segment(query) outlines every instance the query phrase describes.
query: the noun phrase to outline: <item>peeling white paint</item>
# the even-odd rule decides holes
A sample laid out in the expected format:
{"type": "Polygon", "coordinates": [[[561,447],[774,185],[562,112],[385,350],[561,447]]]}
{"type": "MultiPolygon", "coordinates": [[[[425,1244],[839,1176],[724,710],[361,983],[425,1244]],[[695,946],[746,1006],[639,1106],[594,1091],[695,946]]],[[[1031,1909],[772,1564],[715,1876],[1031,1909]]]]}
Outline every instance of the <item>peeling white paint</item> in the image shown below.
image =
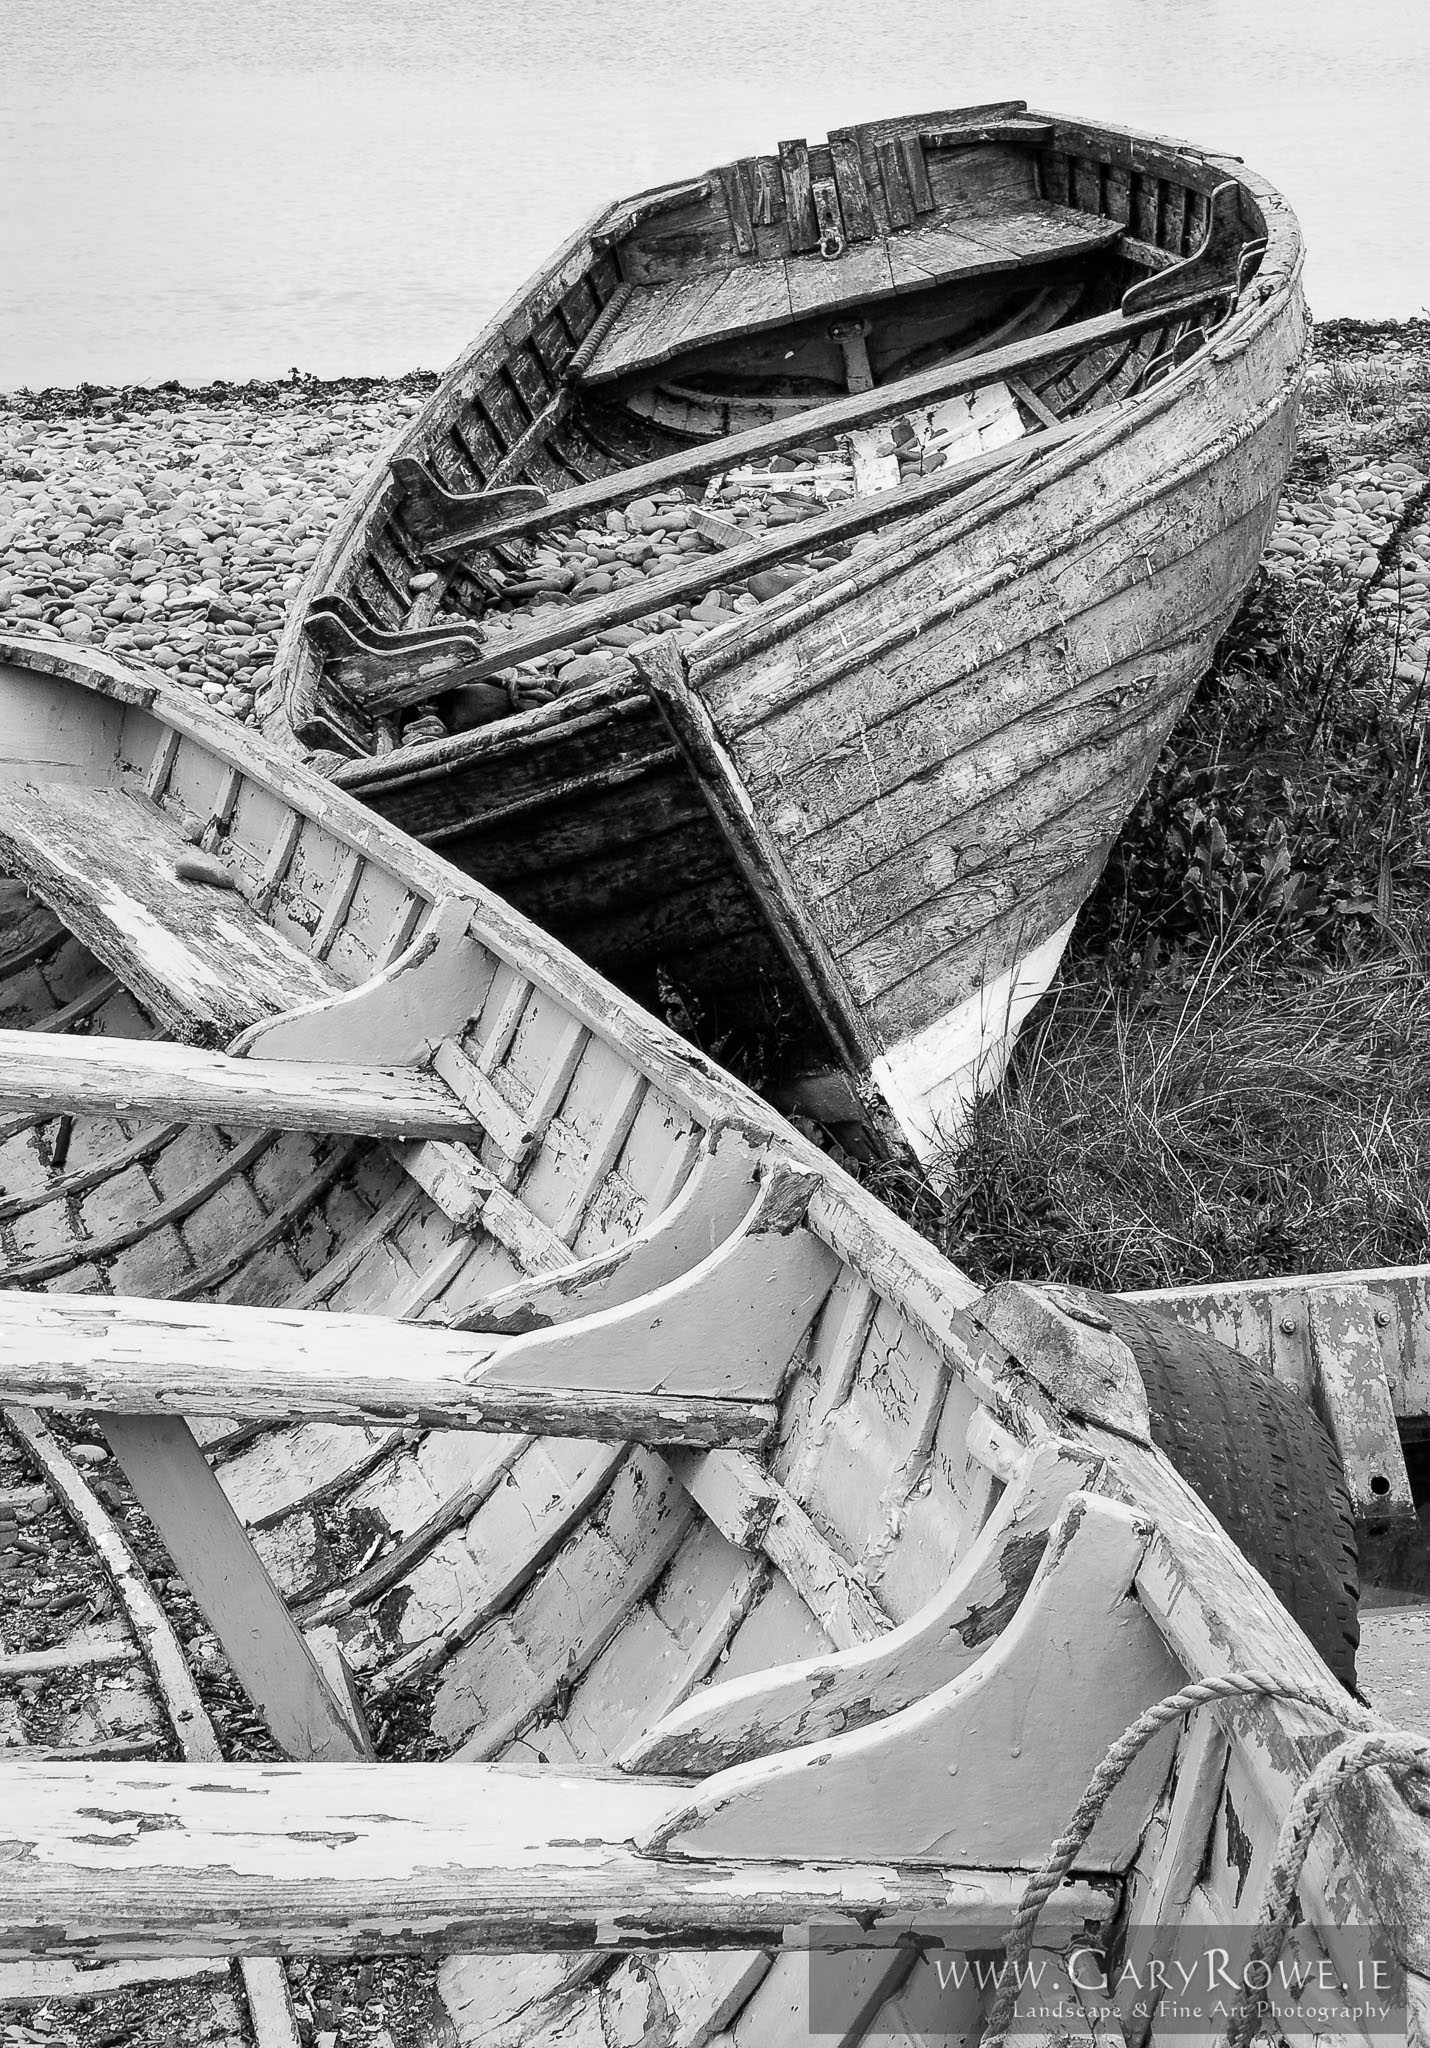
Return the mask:
{"type": "Polygon", "coordinates": [[[871,1068],[871,1078],[888,1102],[915,1151],[926,1158],[959,1135],[976,1100],[999,1085],[1018,1032],[1032,1007],[1050,986],[1075,922],[1075,916],[963,1003],[908,1038],[889,1047],[871,1068]]]}

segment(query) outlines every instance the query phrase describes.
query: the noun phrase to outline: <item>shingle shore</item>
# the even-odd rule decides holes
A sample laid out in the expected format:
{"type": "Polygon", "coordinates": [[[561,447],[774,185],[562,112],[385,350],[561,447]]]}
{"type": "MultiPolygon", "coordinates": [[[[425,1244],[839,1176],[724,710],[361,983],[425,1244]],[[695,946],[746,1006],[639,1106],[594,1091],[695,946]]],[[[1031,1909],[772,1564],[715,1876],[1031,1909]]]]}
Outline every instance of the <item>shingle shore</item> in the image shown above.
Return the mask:
{"type": "Polygon", "coordinates": [[[74,393],[68,406],[19,394],[0,400],[0,620],[17,630],[58,638],[153,664],[238,719],[251,720],[255,692],[267,678],[285,611],[326,533],[373,460],[422,401],[408,385],[393,384],[356,397],[342,387],[267,387],[258,392],[133,394],[95,404],[74,393]]]}
{"type": "MultiPolygon", "coordinates": [[[[255,694],[268,678],[283,617],[324,537],[369,466],[421,404],[432,377],[387,382],[208,389],[0,396],[0,624],[152,664],[239,720],[252,721],[255,694]]],[[[1391,658],[1403,679],[1423,677],[1430,662],[1430,510],[1418,503],[1427,481],[1423,464],[1408,458],[1334,450],[1328,476],[1287,489],[1267,553],[1267,569],[1282,576],[1316,575],[1349,588],[1371,584],[1366,609],[1389,628],[1391,658]],[[1394,573],[1387,576],[1383,557],[1396,536],[1394,573]]],[[[1312,367],[1311,393],[1330,373],[1322,362],[1312,367]]]]}

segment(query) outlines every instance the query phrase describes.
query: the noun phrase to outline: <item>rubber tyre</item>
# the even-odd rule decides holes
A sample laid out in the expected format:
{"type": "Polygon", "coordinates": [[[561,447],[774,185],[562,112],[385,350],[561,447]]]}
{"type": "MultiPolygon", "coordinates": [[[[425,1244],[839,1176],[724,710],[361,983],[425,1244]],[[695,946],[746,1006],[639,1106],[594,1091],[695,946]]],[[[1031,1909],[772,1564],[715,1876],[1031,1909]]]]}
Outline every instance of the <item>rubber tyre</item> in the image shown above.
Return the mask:
{"type": "Polygon", "coordinates": [[[1326,1429],[1301,1397],[1262,1366],[1203,1334],[1185,1329],[1167,1312],[1100,1295],[1096,1303],[1136,1358],[1147,1393],[1153,1440],[1265,1578],[1343,1685],[1354,1691],[1358,1641],[1359,1570],[1353,1514],[1339,1456],[1326,1429]]]}

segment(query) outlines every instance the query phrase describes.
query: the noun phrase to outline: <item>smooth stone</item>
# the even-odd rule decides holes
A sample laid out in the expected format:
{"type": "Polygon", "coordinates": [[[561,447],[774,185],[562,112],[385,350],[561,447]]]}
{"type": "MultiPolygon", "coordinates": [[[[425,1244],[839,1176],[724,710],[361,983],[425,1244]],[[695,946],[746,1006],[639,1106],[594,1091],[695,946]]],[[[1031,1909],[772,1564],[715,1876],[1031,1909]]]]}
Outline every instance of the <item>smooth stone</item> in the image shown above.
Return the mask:
{"type": "Polygon", "coordinates": [[[511,705],[506,689],[485,681],[461,686],[442,698],[442,714],[450,732],[465,732],[497,721],[510,715],[511,705]]]}
{"type": "Polygon", "coordinates": [[[792,566],[777,566],[766,570],[758,572],[749,578],[749,589],[752,596],[761,602],[765,602],[784,593],[802,581],[809,572],[792,566]]]}
{"type": "Polygon", "coordinates": [[[616,661],[612,653],[599,650],[581,655],[568,662],[557,672],[555,680],[558,690],[563,694],[608,677],[616,661]]]}

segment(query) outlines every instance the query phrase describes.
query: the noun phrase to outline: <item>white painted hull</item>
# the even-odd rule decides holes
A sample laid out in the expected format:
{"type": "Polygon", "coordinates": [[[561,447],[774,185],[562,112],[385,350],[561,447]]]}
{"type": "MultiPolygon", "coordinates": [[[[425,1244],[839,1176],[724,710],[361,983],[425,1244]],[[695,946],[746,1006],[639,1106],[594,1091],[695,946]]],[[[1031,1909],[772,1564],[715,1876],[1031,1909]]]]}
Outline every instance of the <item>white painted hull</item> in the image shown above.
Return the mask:
{"type": "Polygon", "coordinates": [[[1000,1085],[1020,1031],[1032,1009],[1050,987],[1075,924],[1073,918],[949,1013],[889,1048],[872,1066],[870,1078],[917,1156],[931,1162],[960,1143],[977,1100],[1000,1085]]]}

